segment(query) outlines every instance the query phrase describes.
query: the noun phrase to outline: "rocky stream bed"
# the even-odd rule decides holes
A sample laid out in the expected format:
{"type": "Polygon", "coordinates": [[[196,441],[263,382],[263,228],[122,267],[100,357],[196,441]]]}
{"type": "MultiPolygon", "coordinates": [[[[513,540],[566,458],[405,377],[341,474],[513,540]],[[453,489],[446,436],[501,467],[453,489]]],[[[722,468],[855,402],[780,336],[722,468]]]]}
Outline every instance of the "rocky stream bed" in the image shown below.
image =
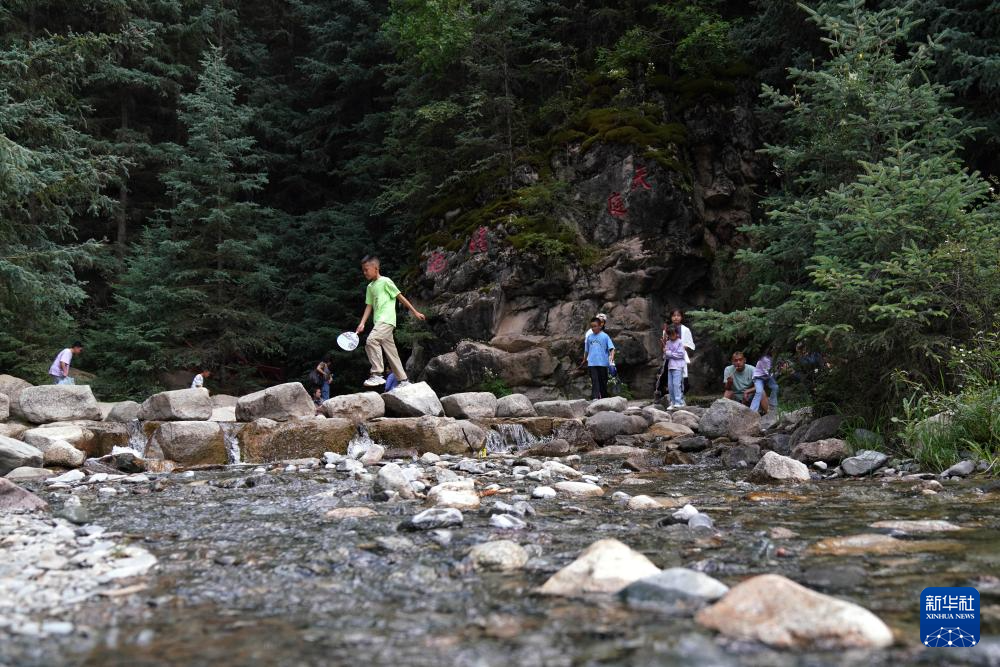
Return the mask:
{"type": "Polygon", "coordinates": [[[603,495],[531,498],[536,487],[556,485],[563,474],[524,476],[545,470],[543,460],[501,455],[484,460],[429,456],[399,469],[428,485],[457,478],[471,480],[482,501],[479,508],[461,511],[462,524],[427,530],[406,530],[400,525],[428,507],[423,499],[374,501],[376,466],[344,473],[314,461],[303,465],[235,466],[168,474],[144,474],[146,480],[62,485],[27,484],[51,505],[53,514],[5,515],[0,533],[3,547],[0,662],[7,665],[340,664],[572,665],[587,664],[712,665],[793,665],[1000,664],[1000,581],[1000,523],[995,514],[996,491],[971,481],[947,481],[936,494],[923,494],[923,484],[873,479],[817,481],[783,489],[747,483],[746,474],[705,463],[637,474],[601,457],[571,457],[563,463],[598,480],[603,495]],[[538,588],[591,544],[606,537],[621,541],[663,569],[684,566],[732,586],[752,575],[774,573],[867,608],[892,628],[893,645],[883,649],[775,648],[713,632],[692,619],[704,601],[652,594],[628,599],[613,594],[542,595],[538,588]],[[923,649],[918,636],[917,595],[927,585],[975,585],[983,595],[983,642],[975,649],[952,651],[923,649]],[[512,556],[469,556],[478,544],[510,540],[524,548],[512,556]],[[688,502],[712,519],[714,527],[690,527],[671,515],[688,502]],[[655,499],[655,509],[629,509],[628,499],[616,492],[655,499]],[[142,572],[116,577],[115,560],[142,572]],[[872,527],[887,520],[917,520],[921,523],[872,527]],[[94,559],[95,544],[115,557],[94,559]],[[860,534],[881,536],[853,542],[842,538],[860,534]]]}
{"type": "Polygon", "coordinates": [[[470,393],[438,398],[424,382],[401,391],[335,397],[317,415],[297,382],[242,397],[227,408],[214,407],[201,389],[170,392],[100,411],[88,389],[18,388],[0,442],[0,665],[443,665],[1000,665],[1000,522],[994,510],[1000,486],[971,458],[939,476],[875,450],[849,451],[839,416],[813,418],[809,408],[763,418],[731,400],[671,411],[623,400],[531,402],[527,397],[470,393]],[[975,586],[981,594],[982,639],[976,647],[953,650],[925,648],[919,633],[919,593],[928,586],[975,586]]]}

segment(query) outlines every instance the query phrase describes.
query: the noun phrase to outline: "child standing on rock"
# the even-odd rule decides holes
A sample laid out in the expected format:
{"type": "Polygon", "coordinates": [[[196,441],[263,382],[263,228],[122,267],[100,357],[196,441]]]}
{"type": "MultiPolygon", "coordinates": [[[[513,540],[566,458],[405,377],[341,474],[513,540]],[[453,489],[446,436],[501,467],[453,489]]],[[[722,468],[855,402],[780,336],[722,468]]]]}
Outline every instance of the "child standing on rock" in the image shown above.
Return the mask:
{"type": "Polygon", "coordinates": [[[772,349],[768,347],[763,351],[762,355],[754,366],[753,381],[755,388],[754,396],[750,406],[753,411],[758,411],[763,403],[765,415],[770,406],[777,410],[778,404],[778,385],[772,373],[773,355],[772,349]],[[765,384],[770,393],[765,395],[765,384]]]}
{"type": "Polygon", "coordinates": [[[396,301],[399,300],[418,320],[425,320],[426,316],[420,312],[404,297],[391,279],[380,275],[380,260],[373,256],[367,256],[361,261],[363,276],[370,281],[366,288],[365,309],[356,333],[360,335],[364,331],[367,320],[374,312],[374,323],[372,331],[367,337],[365,349],[371,365],[371,376],[363,383],[365,387],[374,388],[386,384],[384,376],[386,361],[399,382],[398,387],[409,386],[407,375],[400,360],[393,336],[396,325],[396,301]]]}
{"type": "Polygon", "coordinates": [[[615,347],[610,337],[603,329],[601,321],[596,317],[591,320],[591,335],[586,339],[584,352],[585,360],[589,369],[592,383],[592,399],[609,398],[608,385],[609,367],[614,367],[615,347]]]}
{"type": "Polygon", "coordinates": [[[670,396],[671,407],[685,407],[683,396],[683,373],[685,365],[685,350],[681,338],[679,325],[670,325],[667,329],[668,340],[665,353],[668,367],[668,384],[670,396]]]}

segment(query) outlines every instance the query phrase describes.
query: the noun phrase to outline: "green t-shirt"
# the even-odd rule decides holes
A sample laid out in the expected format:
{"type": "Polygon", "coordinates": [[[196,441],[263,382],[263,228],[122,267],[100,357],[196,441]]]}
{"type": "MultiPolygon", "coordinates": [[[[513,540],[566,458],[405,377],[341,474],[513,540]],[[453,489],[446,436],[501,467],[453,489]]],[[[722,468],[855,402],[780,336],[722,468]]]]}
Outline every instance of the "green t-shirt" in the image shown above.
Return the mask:
{"type": "Polygon", "coordinates": [[[754,386],[753,379],[753,374],[756,368],[748,363],[744,367],[743,372],[737,373],[733,364],[725,368],[723,380],[724,384],[731,375],[733,378],[733,390],[736,392],[742,392],[754,386]]]}
{"type": "Polygon", "coordinates": [[[373,323],[386,323],[396,327],[396,312],[395,301],[400,292],[392,280],[385,276],[381,276],[375,280],[369,283],[366,289],[365,303],[372,306],[374,316],[373,323]]]}

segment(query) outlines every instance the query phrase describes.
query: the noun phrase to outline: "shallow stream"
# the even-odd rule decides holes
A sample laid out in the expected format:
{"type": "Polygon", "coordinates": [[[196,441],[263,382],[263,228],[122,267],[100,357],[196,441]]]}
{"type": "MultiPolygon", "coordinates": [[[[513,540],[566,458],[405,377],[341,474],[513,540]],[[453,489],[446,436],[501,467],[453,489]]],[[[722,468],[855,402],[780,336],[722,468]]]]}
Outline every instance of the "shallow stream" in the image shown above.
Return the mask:
{"type": "MultiPolygon", "coordinates": [[[[496,482],[514,492],[484,499],[481,511],[468,511],[447,545],[432,540],[430,533],[397,532],[398,524],[424,507],[419,501],[380,504],[369,499],[371,485],[331,470],[254,472],[247,466],[160,476],[109,499],[91,491],[79,495],[94,521],[156,554],[160,565],[142,579],[143,590],[86,602],[73,621],[90,629],[85,635],[56,638],[4,637],[0,664],[21,665],[359,665],[900,665],[1000,665],[1000,520],[995,513],[998,491],[982,481],[950,482],[936,495],[922,495],[919,484],[873,480],[816,482],[797,486],[768,487],[744,483],[745,472],[705,466],[672,466],[655,473],[628,473],[616,463],[583,461],[579,469],[600,475],[607,493],[601,498],[530,500],[537,512],[523,532],[501,532],[488,525],[491,501],[529,494],[535,483],[511,478],[509,461],[493,457],[482,484],[496,482]],[[626,606],[615,598],[564,599],[539,596],[533,590],[595,540],[611,536],[642,552],[661,568],[681,565],[703,571],[732,586],[751,574],[779,573],[816,590],[854,601],[881,617],[895,632],[896,644],[886,651],[784,651],[726,639],[697,626],[691,617],[626,606]],[[918,595],[925,586],[976,585],[982,596],[982,643],[974,649],[924,649],[919,640],[918,595]],[[843,556],[815,555],[807,551],[818,539],[877,531],[868,524],[887,519],[946,519],[966,530],[904,538],[913,552],[843,556]],[[474,572],[464,557],[473,544],[500,537],[516,540],[533,554],[525,570],[510,574],[474,572]],[[610,499],[615,490],[691,502],[715,521],[715,531],[660,523],[673,510],[631,511],[610,499]],[[329,508],[371,506],[379,516],[335,521],[323,516],[329,508]],[[796,537],[772,538],[775,528],[791,529],[796,537]]],[[[56,509],[66,494],[41,491],[56,509]]]]}

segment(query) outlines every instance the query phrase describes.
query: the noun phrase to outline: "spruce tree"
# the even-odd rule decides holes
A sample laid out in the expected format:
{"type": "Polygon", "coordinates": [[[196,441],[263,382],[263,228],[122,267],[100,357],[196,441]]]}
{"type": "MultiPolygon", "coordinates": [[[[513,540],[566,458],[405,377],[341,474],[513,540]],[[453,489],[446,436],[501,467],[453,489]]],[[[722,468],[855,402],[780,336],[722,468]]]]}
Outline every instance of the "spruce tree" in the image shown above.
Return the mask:
{"type": "Polygon", "coordinates": [[[87,297],[75,270],[81,265],[92,261],[100,245],[94,241],[79,241],[74,223],[81,216],[106,217],[114,211],[114,202],[105,195],[104,188],[125,170],[122,158],[97,151],[83,129],[89,110],[80,100],[82,83],[92,62],[107,50],[108,38],[92,35],[74,35],[0,41],[0,367],[32,377],[44,377],[44,364],[51,356],[53,346],[62,345],[75,326],[72,309],[87,297]]]}
{"type": "MultiPolygon", "coordinates": [[[[253,200],[267,181],[252,139],[245,131],[254,110],[236,102],[236,74],[226,63],[222,49],[214,46],[204,53],[196,91],[181,96],[180,122],[188,134],[185,146],[176,146],[176,161],[162,178],[173,206],[163,210],[145,231],[116,294],[117,305],[108,343],[118,345],[132,391],[155,384],[158,371],[208,366],[220,372],[219,381],[224,385],[240,387],[244,375],[279,352],[280,327],[271,314],[275,292],[275,272],[269,254],[273,238],[271,211],[253,200]]],[[[115,359],[107,358],[108,365],[121,366],[115,359]]]]}
{"type": "Polygon", "coordinates": [[[718,339],[730,343],[805,340],[835,361],[828,399],[869,413],[880,410],[880,399],[891,393],[891,375],[897,368],[926,383],[939,375],[936,371],[949,348],[990,324],[992,305],[1000,295],[997,261],[1000,218],[986,181],[966,168],[955,155],[969,132],[946,101],[948,90],[924,77],[932,51],[925,43],[900,56],[913,22],[901,9],[868,11],[861,0],[840,3],[837,14],[810,13],[831,47],[831,58],[816,70],[792,70],[793,93],[765,92],[774,107],[783,111],[788,143],[766,148],[783,180],[783,188],[765,200],[767,221],[745,228],[754,244],[736,255],[746,273],[733,266],[728,273],[752,285],[749,307],[726,313],[707,311],[694,314],[718,339]]]}

